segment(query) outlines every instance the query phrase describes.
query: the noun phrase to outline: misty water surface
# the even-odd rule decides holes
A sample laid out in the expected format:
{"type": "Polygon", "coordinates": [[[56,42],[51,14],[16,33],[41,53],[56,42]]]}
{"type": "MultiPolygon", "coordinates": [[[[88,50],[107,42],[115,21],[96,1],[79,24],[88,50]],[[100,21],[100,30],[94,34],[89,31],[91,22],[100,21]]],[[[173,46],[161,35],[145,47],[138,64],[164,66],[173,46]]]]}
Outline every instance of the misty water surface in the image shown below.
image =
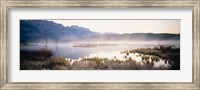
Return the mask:
{"type": "MultiPolygon", "coordinates": [[[[48,49],[52,50],[54,52],[54,56],[58,57],[62,57],[74,59],[83,58],[91,55],[92,54],[102,52],[106,52],[121,51],[130,50],[140,48],[148,48],[154,47],[158,45],[175,45],[176,47],[180,47],[180,41],[178,40],[176,41],[155,41],[137,42],[105,42],[76,42],[58,43],[48,43],[48,49]],[[80,45],[89,44],[106,44],[102,46],[101,45],[92,47],[74,47],[74,46],[82,44],[80,45]]],[[[28,45],[20,46],[21,51],[22,50],[38,50],[44,47],[45,45],[46,44],[38,43],[33,43],[30,45],[28,45]]]]}

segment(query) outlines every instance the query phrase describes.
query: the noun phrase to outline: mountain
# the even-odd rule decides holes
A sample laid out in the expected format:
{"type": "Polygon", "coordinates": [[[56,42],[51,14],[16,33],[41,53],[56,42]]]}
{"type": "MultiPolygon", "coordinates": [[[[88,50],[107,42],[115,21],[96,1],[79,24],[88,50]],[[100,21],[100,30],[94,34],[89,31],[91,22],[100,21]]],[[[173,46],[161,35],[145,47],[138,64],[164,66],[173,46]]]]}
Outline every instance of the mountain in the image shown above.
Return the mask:
{"type": "Polygon", "coordinates": [[[64,26],[61,24],[56,23],[52,21],[42,20],[20,20],[20,41],[21,43],[32,42],[38,42],[46,40],[57,41],[63,41],[67,42],[72,41],[106,41],[121,41],[125,40],[128,41],[135,40],[139,41],[152,40],[180,40],[180,34],[173,34],[163,33],[159,34],[149,33],[127,33],[123,34],[109,33],[104,33],[94,32],[87,28],[74,25],[70,26],[64,26]]]}
{"type": "Polygon", "coordinates": [[[47,39],[55,41],[66,41],[77,40],[75,39],[81,38],[85,36],[90,36],[98,34],[97,32],[93,32],[91,31],[87,28],[77,26],[73,25],[74,26],[68,26],[66,27],[61,24],[54,23],[53,21],[41,20],[20,20],[20,42],[24,43],[25,42],[36,42],[41,41],[45,39],[47,39]]]}

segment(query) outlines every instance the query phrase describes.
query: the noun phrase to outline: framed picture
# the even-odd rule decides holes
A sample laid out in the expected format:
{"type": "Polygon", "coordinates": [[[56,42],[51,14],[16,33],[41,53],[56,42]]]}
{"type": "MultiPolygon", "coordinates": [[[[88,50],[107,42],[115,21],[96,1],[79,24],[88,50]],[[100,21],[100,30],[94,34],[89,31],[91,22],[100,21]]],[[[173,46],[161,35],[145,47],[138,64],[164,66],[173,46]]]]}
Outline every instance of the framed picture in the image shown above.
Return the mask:
{"type": "Polygon", "coordinates": [[[143,89],[185,89],[200,90],[199,81],[199,63],[199,43],[199,33],[200,0],[178,0],[172,1],[164,0],[160,1],[156,0],[146,0],[142,1],[136,0],[117,0],[113,1],[109,0],[89,0],[85,1],[81,0],[77,0],[73,1],[69,0],[44,0],[36,1],[5,0],[1,2],[1,24],[0,44],[1,52],[0,56],[1,78],[1,90],[14,89],[23,89],[27,90],[32,89],[143,89]]]}

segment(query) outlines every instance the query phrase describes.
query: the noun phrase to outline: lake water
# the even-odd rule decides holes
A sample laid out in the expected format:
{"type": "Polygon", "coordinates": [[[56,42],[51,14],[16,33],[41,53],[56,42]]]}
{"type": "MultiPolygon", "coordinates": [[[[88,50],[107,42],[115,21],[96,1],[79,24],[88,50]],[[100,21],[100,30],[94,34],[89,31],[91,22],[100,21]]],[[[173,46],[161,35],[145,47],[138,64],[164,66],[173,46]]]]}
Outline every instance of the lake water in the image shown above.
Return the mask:
{"type": "MultiPolygon", "coordinates": [[[[97,53],[106,52],[104,53],[119,51],[131,50],[133,49],[142,48],[153,47],[157,45],[175,45],[176,47],[180,47],[180,42],[179,40],[177,41],[155,41],[137,42],[74,42],[54,44],[48,44],[48,48],[53,51],[54,55],[56,56],[68,58],[75,59],[81,58],[88,57],[97,53]]],[[[38,50],[45,46],[44,44],[38,43],[34,43],[34,44],[27,46],[28,45],[20,46],[20,50],[38,50]],[[33,46],[36,45],[38,46],[33,46]]]]}

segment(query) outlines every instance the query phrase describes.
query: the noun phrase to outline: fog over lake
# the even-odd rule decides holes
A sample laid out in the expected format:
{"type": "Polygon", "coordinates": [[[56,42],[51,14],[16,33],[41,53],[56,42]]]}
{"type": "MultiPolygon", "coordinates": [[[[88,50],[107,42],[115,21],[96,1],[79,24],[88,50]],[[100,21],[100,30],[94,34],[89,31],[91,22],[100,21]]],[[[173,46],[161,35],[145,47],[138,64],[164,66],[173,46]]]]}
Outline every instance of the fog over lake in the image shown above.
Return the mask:
{"type": "Polygon", "coordinates": [[[180,20],[105,20],[100,20],[20,20],[20,70],[180,70],[180,20]]]}
{"type": "MultiPolygon", "coordinates": [[[[159,45],[173,45],[177,47],[181,46],[180,45],[180,41],[178,40],[171,40],[167,41],[139,41],[115,42],[107,42],[109,41],[101,42],[75,42],[57,43],[50,43],[46,46],[48,46],[48,49],[52,50],[54,52],[54,56],[58,57],[62,57],[74,59],[82,58],[90,56],[92,54],[102,52],[107,52],[122,51],[135,49],[140,48],[150,48],[159,45]],[[80,46],[82,45],[92,45],[90,46],[80,46]]],[[[43,43],[30,43],[30,45],[26,45],[20,46],[20,50],[39,50],[45,46],[45,44],[43,43]]]]}

